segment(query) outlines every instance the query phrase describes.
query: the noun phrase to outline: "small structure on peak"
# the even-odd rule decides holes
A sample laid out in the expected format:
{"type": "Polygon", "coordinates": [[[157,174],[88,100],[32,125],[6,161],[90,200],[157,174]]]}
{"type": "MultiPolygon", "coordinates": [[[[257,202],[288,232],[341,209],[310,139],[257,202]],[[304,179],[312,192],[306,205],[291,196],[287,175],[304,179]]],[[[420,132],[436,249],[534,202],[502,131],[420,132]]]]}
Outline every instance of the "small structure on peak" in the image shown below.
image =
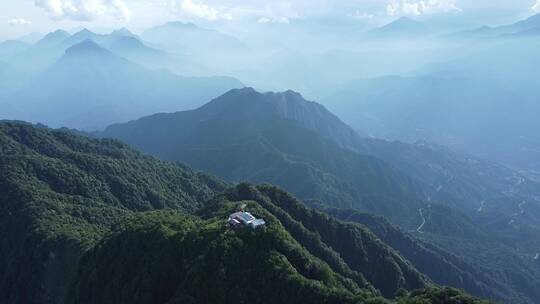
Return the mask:
{"type": "Polygon", "coordinates": [[[232,213],[229,217],[227,223],[232,227],[236,227],[243,226],[255,229],[265,225],[267,223],[262,219],[258,219],[254,217],[251,213],[243,211],[237,211],[239,212],[232,213]]]}

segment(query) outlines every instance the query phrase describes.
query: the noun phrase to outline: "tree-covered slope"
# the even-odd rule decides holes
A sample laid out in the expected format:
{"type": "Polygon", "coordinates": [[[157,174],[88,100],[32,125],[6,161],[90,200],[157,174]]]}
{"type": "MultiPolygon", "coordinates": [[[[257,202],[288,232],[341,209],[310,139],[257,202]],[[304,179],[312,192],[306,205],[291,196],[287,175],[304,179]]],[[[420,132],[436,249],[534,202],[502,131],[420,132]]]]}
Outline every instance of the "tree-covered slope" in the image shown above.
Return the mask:
{"type": "MultiPolygon", "coordinates": [[[[101,242],[83,258],[77,279],[70,292],[68,303],[200,303],[236,303],[241,302],[276,303],[394,303],[379,296],[360,274],[336,263],[344,263],[340,256],[322,242],[324,237],[304,226],[277,205],[298,204],[284,192],[269,186],[256,187],[242,184],[215,198],[194,216],[168,211],[141,214],[124,224],[122,228],[101,242]],[[230,229],[223,219],[240,204],[257,216],[266,219],[266,227],[257,230],[243,229],[230,229]],[[276,196],[285,195],[278,202],[276,196]],[[135,248],[145,250],[143,255],[135,248]],[[120,255],[123,262],[117,263],[120,255]]],[[[405,289],[395,290],[400,296],[396,303],[482,303],[456,290],[430,287],[408,293],[405,289]]],[[[358,254],[371,246],[383,248],[370,233],[357,225],[343,223],[320,214],[300,207],[305,215],[326,218],[327,230],[337,232],[334,237],[353,235],[358,254]],[[349,234],[342,233],[344,226],[348,228],[349,234]]],[[[380,251],[382,256],[361,257],[367,260],[375,258],[373,267],[386,263],[395,267],[391,252],[380,251]]],[[[379,276],[385,276],[394,273],[391,269],[379,268],[379,276]]],[[[417,272],[420,285],[425,286],[417,272]]]]}
{"type": "Polygon", "coordinates": [[[467,262],[463,258],[450,253],[431,243],[412,236],[393,224],[383,217],[360,212],[356,210],[332,208],[319,205],[314,207],[343,221],[354,222],[369,228],[378,238],[396,250],[407,259],[420,271],[436,282],[440,284],[461,288],[486,298],[495,298],[511,301],[515,295],[511,288],[500,282],[509,281],[505,278],[496,278],[501,274],[489,270],[488,266],[483,267],[471,261],[467,262]]]}
{"type": "Polygon", "coordinates": [[[83,251],[105,235],[112,227],[131,215],[131,211],[140,211],[167,208],[194,210],[217,192],[222,191],[225,184],[219,180],[194,172],[183,166],[162,162],[143,155],[118,142],[109,140],[98,141],[72,135],[66,132],[52,132],[25,124],[4,122],[0,124],[0,186],[1,199],[0,224],[0,292],[7,303],[58,303],[66,290],[67,284],[83,251]]]}
{"type": "Polygon", "coordinates": [[[180,160],[198,169],[213,173],[232,181],[268,182],[283,187],[303,200],[320,200],[341,207],[356,208],[385,215],[399,223],[411,227],[416,225],[417,212],[426,202],[422,188],[405,175],[376,158],[359,154],[346,148],[354,143],[351,130],[321,107],[301,100],[298,94],[290,92],[279,94],[263,94],[248,89],[234,90],[196,110],[166,114],[158,114],[124,124],[114,125],[97,134],[102,137],[118,138],[141,150],[167,160],[180,160]]]}
{"type": "Polygon", "coordinates": [[[423,303],[421,297],[433,297],[426,303],[438,303],[436,297],[461,297],[460,303],[481,303],[457,291],[430,287],[430,282],[405,259],[377,238],[367,229],[356,224],[346,223],[307,208],[283,191],[269,186],[253,187],[246,184],[227,190],[224,182],[177,164],[165,162],[143,155],[116,141],[90,139],[65,131],[55,131],[18,122],[0,122],[0,129],[0,245],[0,293],[4,303],[235,303],[240,302],[275,303],[390,303],[380,295],[390,298],[398,292],[402,296],[398,303],[423,303]],[[244,202],[252,213],[268,222],[264,228],[256,230],[228,228],[226,218],[244,202]],[[424,287],[430,288],[409,294],[405,291],[424,287]]]}
{"type": "Polygon", "coordinates": [[[260,186],[256,188],[241,183],[234,191],[228,191],[228,199],[236,201],[253,200],[274,214],[292,234],[307,248],[313,248],[313,235],[321,243],[331,248],[352,270],[361,273],[372,284],[386,296],[393,296],[398,289],[402,288],[410,290],[425,286],[430,281],[422,275],[409,263],[404,261],[399,254],[380,241],[367,229],[358,225],[342,222],[324,214],[306,207],[289,194],[273,186],[260,186]]]}
{"type": "MultiPolygon", "coordinates": [[[[479,295],[507,299],[521,298],[524,303],[530,303],[536,297],[535,288],[520,289],[522,278],[533,278],[538,270],[530,265],[539,247],[538,229],[540,221],[538,185],[512,170],[440,147],[426,143],[409,144],[364,138],[350,132],[350,128],[322,107],[302,99],[300,95],[291,92],[262,94],[250,89],[232,90],[197,110],[148,116],[132,122],[110,126],[97,136],[118,138],[143,151],[167,160],[181,160],[198,169],[213,173],[231,181],[247,181],[255,183],[270,183],[285,189],[304,201],[383,215],[402,228],[428,240],[439,238],[446,241],[437,243],[447,255],[450,251],[458,260],[447,263],[442,255],[430,255],[433,261],[447,267],[444,273],[430,273],[436,282],[464,288],[479,295]],[[507,267],[498,267],[496,258],[485,259],[483,252],[500,247],[503,256],[512,256],[516,262],[507,267]],[[479,244],[464,263],[461,243],[479,244]],[[467,267],[481,261],[482,267],[472,270],[467,267]]],[[[425,262],[419,259],[411,259],[422,268],[425,262]]],[[[539,286],[535,279],[529,279],[527,285],[539,286]]]]}
{"type": "MultiPolygon", "coordinates": [[[[232,303],[254,301],[258,303],[318,303],[354,303],[363,298],[361,290],[352,282],[334,273],[326,264],[307,253],[279,224],[263,211],[251,208],[269,220],[268,229],[255,231],[245,229],[235,230],[228,228],[224,219],[228,214],[220,214],[206,220],[180,214],[151,214],[141,215],[132,223],[127,223],[122,231],[105,240],[88,253],[82,262],[78,277],[68,302],[75,303],[232,303]]],[[[366,297],[374,297],[365,291],[366,297]]],[[[236,206],[230,205],[233,211],[236,206]]]]}

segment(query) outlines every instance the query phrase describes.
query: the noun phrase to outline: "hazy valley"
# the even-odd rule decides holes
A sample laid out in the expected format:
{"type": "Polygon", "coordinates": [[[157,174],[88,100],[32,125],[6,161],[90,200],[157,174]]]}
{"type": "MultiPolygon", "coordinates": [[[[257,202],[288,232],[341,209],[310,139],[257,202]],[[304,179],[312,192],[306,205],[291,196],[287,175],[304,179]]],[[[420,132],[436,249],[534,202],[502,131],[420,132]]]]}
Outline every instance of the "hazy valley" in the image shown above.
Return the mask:
{"type": "MultiPolygon", "coordinates": [[[[365,13],[379,4],[306,4],[306,13],[279,18],[258,13],[253,3],[227,10],[234,4],[214,5],[196,1],[174,1],[176,9],[198,13],[189,18],[162,14],[148,26],[125,20],[121,26],[97,26],[99,18],[127,18],[128,7],[147,5],[117,1],[83,1],[35,2],[36,8],[54,14],[43,21],[55,30],[12,34],[0,46],[0,303],[325,303],[438,304],[501,303],[536,304],[540,298],[540,193],[539,80],[534,76],[540,67],[540,3],[517,15],[491,4],[478,4],[493,11],[492,20],[460,1],[389,1],[382,13],[365,13]]],[[[9,27],[38,27],[14,18],[9,27]]],[[[298,6],[301,1],[283,2],[279,12],[298,6]]],[[[145,7],[149,18],[166,4],[145,7]]]]}

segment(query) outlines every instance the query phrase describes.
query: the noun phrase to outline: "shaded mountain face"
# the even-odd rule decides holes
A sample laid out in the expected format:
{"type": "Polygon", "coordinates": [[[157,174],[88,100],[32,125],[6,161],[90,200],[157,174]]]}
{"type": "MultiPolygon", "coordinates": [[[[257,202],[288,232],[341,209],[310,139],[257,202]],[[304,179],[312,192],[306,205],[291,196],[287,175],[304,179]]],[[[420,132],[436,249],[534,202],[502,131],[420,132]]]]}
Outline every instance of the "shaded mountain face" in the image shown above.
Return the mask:
{"type": "MultiPolygon", "coordinates": [[[[170,114],[158,114],[124,124],[113,125],[97,135],[118,138],[148,153],[170,160],[181,160],[197,168],[211,172],[233,181],[269,182],[281,186],[305,201],[322,203],[339,208],[354,208],[386,216],[399,225],[457,255],[461,254],[461,246],[446,241],[452,239],[459,244],[480,244],[465,264],[473,265],[481,260],[482,252],[498,246],[500,254],[514,256],[519,263],[502,267],[495,262],[482,263],[484,268],[471,271],[465,265],[455,272],[457,278],[462,273],[474,277],[468,286],[472,292],[487,293],[499,298],[514,299],[521,292],[518,277],[527,277],[532,287],[537,285],[537,281],[527,274],[533,261],[530,257],[520,255],[514,248],[533,253],[540,244],[535,237],[524,238],[520,231],[536,231],[538,225],[537,196],[538,186],[515,171],[426,143],[409,144],[362,138],[356,135],[342,141],[356,144],[347,146],[331,139],[340,137],[324,132],[330,128],[322,126],[324,119],[310,125],[305,123],[313,120],[304,118],[309,112],[298,108],[313,106],[290,92],[279,94],[261,94],[249,89],[231,91],[197,110],[170,114]],[[514,217],[514,210],[523,199],[531,204],[526,217],[514,217]],[[491,275],[504,291],[481,287],[491,275]],[[295,111],[277,111],[289,103],[295,103],[295,111]],[[304,113],[304,115],[292,115],[283,113],[304,113]],[[510,230],[506,224],[513,219],[510,230]]],[[[536,296],[533,288],[528,287],[520,301],[528,304],[536,296]]],[[[340,133],[344,138],[351,134],[347,132],[340,133]]]]}
{"type": "MultiPolygon", "coordinates": [[[[129,60],[151,68],[166,68],[173,64],[174,60],[169,54],[163,51],[149,47],[142,42],[136,36],[129,36],[127,34],[119,37],[106,45],[106,48],[116,54],[124,58],[129,60]]],[[[119,35],[125,32],[120,32],[117,34],[114,33],[110,35],[119,35]]]]}
{"type": "Polygon", "coordinates": [[[135,53],[139,52],[144,53],[155,53],[159,51],[146,46],[140,40],[135,37],[127,36],[121,36],[116,40],[109,45],[107,48],[116,53],[135,53]]]}
{"type": "Polygon", "coordinates": [[[70,36],[61,43],[67,47],[72,46],[81,43],[88,40],[97,41],[98,41],[105,38],[105,35],[103,35],[97,34],[87,29],[83,29],[78,32],[70,36]]]}
{"type": "Polygon", "coordinates": [[[234,79],[223,77],[197,78],[181,77],[166,71],[155,71],[146,69],[138,65],[119,57],[89,39],[68,49],[62,58],[27,84],[9,99],[24,113],[22,117],[10,117],[48,124],[57,127],[64,126],[83,129],[94,129],[103,127],[113,122],[126,121],[151,113],[193,108],[201,104],[203,100],[209,99],[235,87],[242,87],[241,83],[234,79]]]}
{"type": "Polygon", "coordinates": [[[513,299],[511,290],[495,278],[489,269],[465,261],[459,256],[452,254],[428,241],[423,241],[405,232],[400,228],[392,224],[383,217],[365,213],[350,209],[340,209],[328,207],[321,205],[315,205],[316,208],[341,220],[356,223],[367,227],[379,238],[413,263],[415,267],[439,284],[458,287],[469,291],[484,298],[501,299],[508,302],[513,299]]]}
{"type": "Polygon", "coordinates": [[[57,30],[57,31],[50,33],[46,35],[41,39],[37,42],[36,46],[41,47],[49,47],[54,46],[62,42],[66,39],[70,37],[70,35],[68,32],[61,30],[57,30]]]}
{"type": "MultiPolygon", "coordinates": [[[[145,151],[164,158],[197,162],[207,170],[216,172],[230,179],[269,178],[274,174],[284,179],[288,175],[278,175],[275,168],[272,174],[265,170],[254,170],[260,166],[268,166],[272,163],[262,161],[262,155],[276,157],[280,155],[286,160],[282,163],[304,163],[317,172],[322,184],[323,176],[333,181],[328,184],[346,188],[353,180],[357,183],[349,189],[359,188],[372,194],[377,193],[377,182],[369,183],[370,179],[379,181],[380,194],[387,192],[397,195],[398,200],[408,196],[415,202],[410,207],[415,219],[418,208],[431,200],[476,216],[476,210],[482,201],[501,197],[513,201],[520,201],[525,198],[534,200],[536,184],[512,170],[426,143],[419,143],[415,145],[362,138],[352,132],[350,128],[321,106],[306,101],[293,92],[261,94],[250,89],[232,91],[193,111],[154,115],[126,124],[113,125],[99,135],[117,137],[145,151]],[[236,157],[237,166],[214,167],[215,162],[207,162],[215,157],[203,153],[215,153],[221,149],[228,149],[229,153],[221,153],[221,157],[234,156],[233,149],[253,161],[242,163],[242,157],[236,157]],[[387,173],[397,180],[387,179],[393,181],[396,188],[404,187],[409,190],[391,192],[391,183],[384,183],[382,178],[387,173]],[[363,172],[371,178],[362,178],[355,172],[363,172]],[[251,153],[237,151],[249,148],[253,149],[251,153]],[[392,167],[377,160],[382,159],[392,167]],[[523,180],[516,188],[516,181],[523,180]],[[174,134],[165,130],[175,130],[174,134]]],[[[307,185],[290,190],[304,199],[317,199],[314,188],[307,185]]],[[[357,195],[346,199],[333,199],[341,202],[341,206],[361,204],[357,195]]],[[[495,209],[502,211],[505,206],[497,204],[495,209]]]]}
{"type": "Polygon", "coordinates": [[[247,88],[240,90],[233,90],[217,98],[197,110],[208,118],[230,115],[236,115],[248,118],[253,121],[277,118],[295,121],[307,129],[313,130],[325,137],[330,138],[345,147],[356,147],[359,137],[358,133],[342,122],[341,120],[318,103],[306,101],[301,94],[290,90],[283,93],[268,93],[262,94],[257,92],[251,88],[247,88]]]}
{"type": "MultiPolygon", "coordinates": [[[[30,72],[35,73],[53,64],[64,54],[66,50],[73,46],[88,40],[94,41],[99,45],[106,48],[127,59],[141,59],[139,63],[153,67],[166,67],[167,59],[164,53],[155,50],[147,46],[134,34],[124,28],[119,30],[114,31],[109,34],[98,34],[86,29],[84,29],[72,35],[67,32],[60,30],[50,33],[35,43],[27,46],[29,47],[19,50],[11,55],[12,63],[20,67],[24,67],[30,72]]],[[[8,58],[2,55],[2,47],[0,47],[0,58],[8,58]]]]}
{"type": "MultiPolygon", "coordinates": [[[[178,59],[162,51],[148,47],[137,37],[125,29],[116,31],[108,35],[97,34],[85,29],[73,35],[63,31],[58,31],[49,34],[37,43],[8,57],[2,55],[2,47],[0,47],[0,61],[10,62],[9,66],[2,67],[0,73],[2,103],[8,109],[0,113],[0,119],[19,119],[47,124],[54,127],[67,127],[83,129],[99,129],[115,122],[126,121],[158,112],[166,112],[196,108],[204,102],[233,88],[244,87],[238,80],[226,77],[209,77],[195,78],[178,76],[162,68],[173,67],[172,62],[178,59]]],[[[5,45],[6,52],[14,48],[5,45]]]]}
{"type": "Polygon", "coordinates": [[[181,165],[164,162],[141,154],[116,141],[91,139],[63,131],[54,131],[21,123],[1,122],[0,127],[0,183],[2,211],[0,215],[0,241],[8,246],[0,246],[0,290],[6,303],[101,303],[110,301],[116,303],[235,303],[248,300],[266,303],[413,303],[442,303],[436,299],[452,297],[460,299],[460,303],[483,303],[456,290],[435,287],[405,259],[378,239],[366,228],[358,224],[344,222],[308,208],[285,192],[270,186],[253,187],[245,183],[225,191],[227,184],[217,179],[191,170],[181,165]],[[231,229],[224,220],[240,206],[266,221],[266,226],[255,231],[247,228],[231,229]],[[424,288],[393,302],[379,297],[380,292],[391,298],[399,288],[409,289],[424,288]]]}
{"type": "Polygon", "coordinates": [[[139,39],[139,37],[128,30],[124,28],[114,31],[109,34],[98,34],[91,31],[87,29],[83,29],[80,31],[70,36],[63,40],[59,46],[64,48],[73,46],[81,43],[87,40],[93,41],[102,46],[107,47],[111,45],[123,45],[140,48],[147,48],[139,39]]]}
{"type": "Polygon", "coordinates": [[[355,153],[344,146],[355,144],[358,135],[320,105],[306,101],[298,94],[293,92],[261,94],[249,88],[229,92],[198,109],[192,111],[153,115],[133,122],[110,126],[98,136],[118,138],[144,151],[169,160],[181,160],[199,169],[214,173],[231,180],[239,181],[268,182],[284,187],[303,199],[330,201],[342,207],[354,207],[384,214],[405,225],[414,226],[417,210],[425,200],[421,188],[404,175],[377,159],[355,153]],[[343,139],[343,146],[330,139],[343,139]]]}

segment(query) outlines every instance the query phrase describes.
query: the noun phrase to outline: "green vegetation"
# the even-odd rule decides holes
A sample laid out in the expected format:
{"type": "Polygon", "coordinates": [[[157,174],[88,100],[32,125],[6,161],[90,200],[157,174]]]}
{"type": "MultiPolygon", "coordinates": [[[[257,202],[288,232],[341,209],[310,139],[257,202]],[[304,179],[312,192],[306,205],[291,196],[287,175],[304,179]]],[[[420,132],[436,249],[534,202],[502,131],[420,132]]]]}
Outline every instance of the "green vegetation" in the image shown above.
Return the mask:
{"type": "Polygon", "coordinates": [[[307,208],[289,194],[275,187],[268,185],[253,188],[241,183],[237,188],[237,192],[230,197],[236,200],[252,199],[261,203],[267,210],[271,210],[291,232],[300,230],[304,233],[297,233],[297,239],[305,241],[305,248],[314,247],[309,240],[310,232],[320,242],[325,244],[341,258],[351,269],[362,273],[366,278],[370,282],[387,297],[393,296],[401,287],[409,290],[424,287],[428,284],[428,280],[419,273],[408,263],[403,261],[401,257],[389,247],[382,243],[369,231],[364,227],[355,224],[342,222],[324,214],[307,208]]]}
{"type": "Polygon", "coordinates": [[[355,210],[332,208],[320,205],[316,205],[315,207],[333,216],[344,221],[357,223],[368,228],[372,232],[381,240],[396,250],[416,267],[420,271],[425,274],[435,282],[445,285],[452,286],[470,291],[485,298],[509,298],[505,293],[511,293],[506,287],[498,282],[494,278],[497,274],[490,273],[488,269],[472,262],[466,263],[464,259],[448,252],[435,245],[431,242],[423,241],[408,234],[395,225],[391,224],[388,220],[383,217],[360,212],[355,210]]]}
{"type": "MultiPolygon", "coordinates": [[[[139,149],[163,159],[182,161],[197,169],[212,173],[232,182],[268,183],[284,189],[308,204],[366,212],[381,215],[416,236],[410,237],[404,231],[392,230],[396,239],[379,237],[408,260],[435,283],[464,289],[478,296],[518,303],[533,304],[540,295],[540,270],[534,257],[540,245],[540,210],[534,200],[540,196],[539,187],[512,170],[423,142],[409,144],[358,137],[349,127],[321,106],[305,100],[299,95],[291,92],[262,94],[248,88],[229,92],[196,110],[150,116],[123,124],[114,125],[95,135],[120,139],[139,149]]],[[[387,295],[403,284],[398,282],[407,272],[394,278],[394,282],[377,283],[377,275],[362,271],[366,279],[387,295]]],[[[354,272],[363,264],[341,255],[354,272]]],[[[333,244],[331,239],[324,239],[325,243],[336,251],[353,249],[340,248],[341,244],[333,244]]],[[[331,231],[317,231],[322,238],[331,231]]],[[[301,220],[307,230],[316,230],[301,220]]]]}
{"type": "Polygon", "coordinates": [[[168,208],[193,211],[218,192],[222,192],[226,184],[214,178],[194,172],[183,166],[164,162],[139,154],[118,141],[106,140],[92,140],[65,132],[53,132],[20,123],[0,123],[0,191],[1,195],[0,228],[0,292],[8,303],[57,303],[63,298],[80,256],[115,227],[138,211],[168,208]]]}
{"type": "Polygon", "coordinates": [[[456,291],[436,288],[406,260],[376,237],[366,228],[356,224],[342,222],[324,214],[307,208],[288,194],[272,186],[254,187],[244,183],[234,188],[216,178],[192,171],[184,166],[165,162],[139,154],[117,141],[88,139],[65,131],[53,131],[22,123],[2,122],[0,126],[0,205],[0,293],[5,303],[343,303],[481,303],[456,291]],[[266,226],[256,230],[246,228],[234,229],[227,227],[225,220],[240,204],[246,204],[249,211],[268,221],[266,226]],[[382,295],[388,298],[400,295],[398,300],[386,300],[382,295]],[[461,299],[454,302],[443,302],[451,298],[461,299]],[[418,288],[428,288],[421,291],[411,291],[418,288]]]}
{"type": "Polygon", "coordinates": [[[215,174],[230,181],[248,181],[254,183],[269,183],[285,189],[304,201],[314,200],[331,203],[334,207],[354,208],[385,215],[397,223],[411,227],[416,225],[418,209],[427,203],[421,186],[402,173],[377,158],[357,153],[344,147],[354,143],[353,131],[323,108],[312,111],[313,104],[288,93],[270,95],[258,93],[250,89],[232,91],[193,111],[154,115],[124,124],[113,125],[97,136],[117,138],[145,152],[166,160],[182,161],[197,169],[215,174]],[[339,145],[334,139],[346,138],[339,145]]]}

